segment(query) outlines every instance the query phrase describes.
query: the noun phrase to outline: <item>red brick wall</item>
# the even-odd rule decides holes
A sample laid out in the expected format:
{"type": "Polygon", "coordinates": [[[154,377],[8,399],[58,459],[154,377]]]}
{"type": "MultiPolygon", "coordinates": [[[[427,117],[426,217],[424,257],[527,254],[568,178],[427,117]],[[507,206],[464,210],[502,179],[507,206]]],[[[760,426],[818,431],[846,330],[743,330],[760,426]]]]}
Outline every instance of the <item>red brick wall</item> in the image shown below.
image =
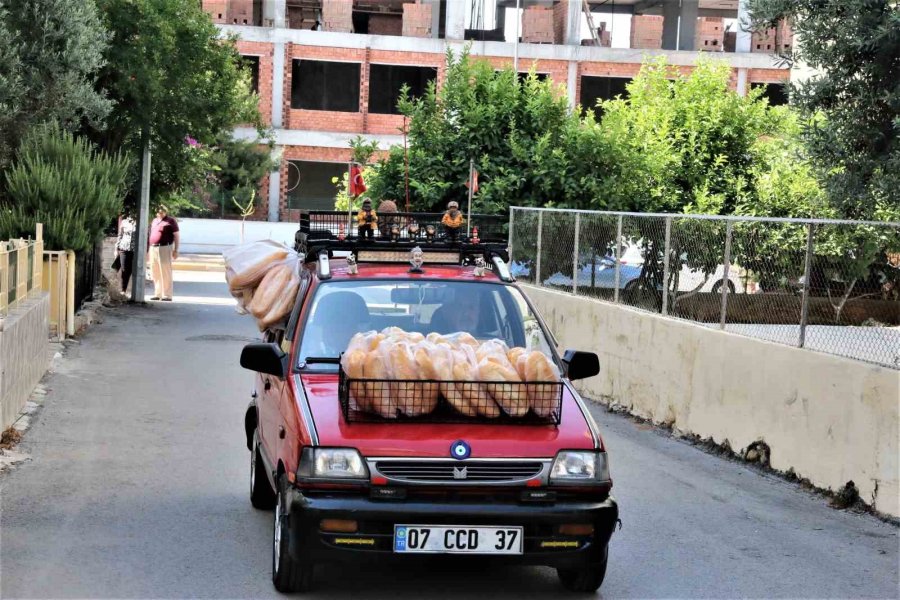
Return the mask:
{"type": "Polygon", "coordinates": [[[228,0],[202,0],[202,9],[210,15],[213,21],[213,22],[222,24],[231,22],[228,19],[228,0]]]}
{"type": "Polygon", "coordinates": [[[704,51],[717,52],[723,51],[724,39],[724,19],[717,17],[700,17],[697,19],[695,39],[695,49],[704,51]]]}
{"type": "Polygon", "coordinates": [[[271,125],[272,106],[273,56],[273,45],[269,43],[237,41],[237,50],[243,55],[259,56],[259,87],[258,91],[259,101],[259,108],[264,124],[271,125]]]}
{"type": "Polygon", "coordinates": [[[322,10],[323,30],[335,32],[352,32],[352,12],[353,0],[322,0],[322,10]]]}
{"type": "Polygon", "coordinates": [[[537,6],[525,8],[522,13],[521,36],[522,43],[553,43],[555,34],[554,23],[554,11],[548,8],[537,6]]]}
{"type": "Polygon", "coordinates": [[[755,83],[787,83],[790,79],[790,74],[789,70],[783,69],[750,69],[748,75],[748,82],[755,83]]]}
{"type": "Polygon", "coordinates": [[[632,17],[631,24],[630,44],[631,48],[640,49],[660,49],[662,45],[663,17],[654,15],[636,15],[632,17]]]}
{"type": "Polygon", "coordinates": [[[751,48],[751,52],[766,53],[774,53],[787,51],[791,49],[793,44],[793,35],[791,25],[786,21],[780,21],[777,27],[758,31],[752,34],[751,48]]]}
{"type": "Polygon", "coordinates": [[[403,4],[402,28],[402,35],[409,37],[431,37],[432,33],[432,4],[410,3],[403,4]]]}
{"type": "MultiPolygon", "coordinates": [[[[553,6],[553,18],[554,44],[564,44],[567,27],[568,11],[568,4],[570,0],[561,0],[553,6]]],[[[571,0],[574,1],[581,1],[579,0],[571,0]]]]}
{"type": "Polygon", "coordinates": [[[369,17],[368,28],[368,33],[372,35],[385,35],[398,36],[402,35],[403,27],[403,18],[398,15],[381,15],[373,14],[369,17]]]}
{"type": "Polygon", "coordinates": [[[228,6],[227,21],[229,23],[243,25],[254,25],[253,14],[253,0],[229,0],[228,6]]]}

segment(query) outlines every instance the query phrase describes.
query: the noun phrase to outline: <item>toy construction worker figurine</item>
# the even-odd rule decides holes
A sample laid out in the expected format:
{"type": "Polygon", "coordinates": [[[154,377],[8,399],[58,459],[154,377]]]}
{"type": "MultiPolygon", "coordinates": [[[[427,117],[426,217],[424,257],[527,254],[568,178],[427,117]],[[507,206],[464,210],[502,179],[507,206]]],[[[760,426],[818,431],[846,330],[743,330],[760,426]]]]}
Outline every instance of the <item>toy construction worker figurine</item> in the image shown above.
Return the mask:
{"type": "Polygon", "coordinates": [[[446,238],[450,241],[458,241],[460,228],[464,222],[464,218],[456,201],[452,201],[448,203],[447,210],[444,214],[441,222],[443,226],[446,238]]]}
{"type": "Polygon", "coordinates": [[[374,240],[374,231],[377,225],[378,218],[376,213],[372,206],[371,200],[367,196],[363,201],[362,207],[357,216],[358,226],[358,237],[362,239],[374,240]]]}

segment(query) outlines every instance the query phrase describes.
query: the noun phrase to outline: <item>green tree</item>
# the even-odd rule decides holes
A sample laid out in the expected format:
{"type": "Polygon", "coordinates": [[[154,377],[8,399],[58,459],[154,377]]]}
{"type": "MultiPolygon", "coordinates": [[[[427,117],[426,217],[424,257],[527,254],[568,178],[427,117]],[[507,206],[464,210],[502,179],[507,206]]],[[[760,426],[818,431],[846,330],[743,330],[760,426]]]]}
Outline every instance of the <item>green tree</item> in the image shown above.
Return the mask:
{"type": "Polygon", "coordinates": [[[0,240],[32,235],[36,221],[43,223],[47,249],[83,251],[90,250],[122,208],[123,195],[128,182],[129,160],[121,155],[110,155],[97,149],[84,138],[77,138],[54,123],[33,127],[23,140],[17,152],[15,165],[5,175],[8,199],[0,203],[0,240]]]}
{"type": "Polygon", "coordinates": [[[55,121],[70,131],[87,124],[100,128],[112,104],[94,86],[97,72],[103,64],[103,53],[108,37],[93,2],[81,0],[0,0],[0,170],[6,165],[13,151],[30,128],[37,124],[55,121]]]}
{"type": "Polygon", "coordinates": [[[785,57],[786,61],[803,63],[817,72],[812,77],[791,86],[790,100],[811,122],[802,132],[812,160],[840,217],[867,219],[889,206],[900,207],[900,86],[900,8],[895,0],[750,0],[752,25],[757,28],[770,26],[780,19],[789,19],[798,40],[791,55],[785,57]]]}
{"type": "Polygon", "coordinates": [[[102,71],[99,86],[115,103],[105,129],[95,131],[94,136],[103,148],[113,150],[124,149],[138,157],[142,132],[149,132],[153,150],[151,191],[158,197],[180,191],[196,182],[194,148],[187,138],[212,147],[238,123],[261,125],[256,96],[249,91],[249,74],[244,70],[232,36],[224,39],[196,0],[96,0],[105,23],[112,35],[105,55],[107,64],[102,71]]]}

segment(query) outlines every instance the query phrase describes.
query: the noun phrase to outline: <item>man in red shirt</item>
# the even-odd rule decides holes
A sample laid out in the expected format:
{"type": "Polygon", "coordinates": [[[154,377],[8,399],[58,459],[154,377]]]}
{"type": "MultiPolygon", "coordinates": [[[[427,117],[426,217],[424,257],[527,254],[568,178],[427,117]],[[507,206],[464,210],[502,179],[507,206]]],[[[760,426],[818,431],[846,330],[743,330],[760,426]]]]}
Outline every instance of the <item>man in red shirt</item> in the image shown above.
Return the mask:
{"type": "Polygon", "coordinates": [[[152,221],[149,234],[149,255],[151,270],[151,276],[154,283],[154,294],[151,300],[171,301],[173,294],[172,261],[177,259],[180,234],[176,220],[168,216],[166,207],[162,204],[157,211],[157,217],[152,221]]]}

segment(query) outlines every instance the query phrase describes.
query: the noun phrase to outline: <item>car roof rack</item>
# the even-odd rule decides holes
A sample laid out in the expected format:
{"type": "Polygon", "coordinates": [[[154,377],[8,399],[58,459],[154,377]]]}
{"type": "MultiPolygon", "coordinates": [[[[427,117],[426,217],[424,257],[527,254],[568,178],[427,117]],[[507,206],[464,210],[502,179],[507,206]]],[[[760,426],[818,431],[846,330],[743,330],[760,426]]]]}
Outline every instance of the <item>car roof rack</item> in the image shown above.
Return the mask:
{"type": "Polygon", "coordinates": [[[507,243],[502,231],[502,217],[473,215],[472,234],[476,227],[486,227],[488,238],[482,238],[480,229],[477,237],[460,234],[457,240],[449,240],[433,222],[443,214],[427,213],[390,213],[385,216],[379,215],[379,225],[387,225],[387,219],[396,219],[373,239],[359,238],[354,225],[350,233],[346,230],[355,223],[355,215],[332,211],[305,211],[301,213],[300,227],[295,236],[295,250],[302,255],[306,263],[319,262],[317,269],[321,278],[331,278],[329,260],[337,252],[352,255],[358,263],[409,263],[411,251],[416,247],[422,250],[424,264],[476,265],[478,257],[505,282],[515,281],[507,265],[509,258],[507,243]]]}

